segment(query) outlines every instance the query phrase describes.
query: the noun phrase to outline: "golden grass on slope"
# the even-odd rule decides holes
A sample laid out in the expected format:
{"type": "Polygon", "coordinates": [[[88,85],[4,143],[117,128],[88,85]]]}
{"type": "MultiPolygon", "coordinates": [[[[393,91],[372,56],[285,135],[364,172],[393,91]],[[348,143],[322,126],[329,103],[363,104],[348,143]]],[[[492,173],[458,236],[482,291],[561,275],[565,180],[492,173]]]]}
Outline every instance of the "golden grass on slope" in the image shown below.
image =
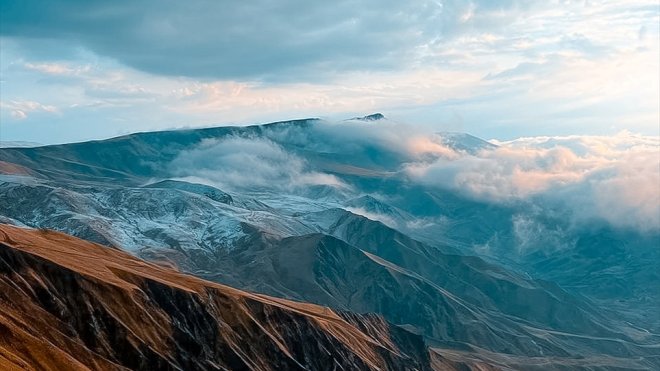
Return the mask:
{"type": "MultiPolygon", "coordinates": [[[[143,261],[125,252],[95,244],[53,231],[27,229],[6,225],[0,226],[0,263],[4,265],[0,279],[0,369],[80,370],[93,369],[123,369],[121,355],[115,344],[119,342],[129,349],[137,349],[166,364],[176,364],[177,349],[174,320],[169,312],[155,301],[149,288],[155,285],[187,305],[201,305],[204,313],[210,313],[217,328],[217,338],[209,341],[222,343],[237,360],[232,360],[253,369],[271,370],[277,359],[269,359],[267,355],[280,354],[282,364],[298,364],[302,347],[315,348],[291,341],[306,336],[332,345],[341,357],[356,357],[354,363],[370,369],[386,369],[388,362],[382,357],[405,358],[389,338],[385,327],[372,327],[371,335],[366,334],[328,308],[244,292],[224,285],[208,282],[171,269],[143,261]],[[100,324],[76,324],[77,316],[72,309],[72,303],[96,321],[102,317],[114,326],[110,332],[100,324]],[[93,348],[78,335],[87,330],[100,332],[92,338],[93,348]],[[65,278],[76,282],[65,283],[53,282],[65,278]]],[[[205,365],[227,366],[222,359],[207,359],[205,365]]],[[[189,316],[200,310],[193,307],[189,316]]]]}

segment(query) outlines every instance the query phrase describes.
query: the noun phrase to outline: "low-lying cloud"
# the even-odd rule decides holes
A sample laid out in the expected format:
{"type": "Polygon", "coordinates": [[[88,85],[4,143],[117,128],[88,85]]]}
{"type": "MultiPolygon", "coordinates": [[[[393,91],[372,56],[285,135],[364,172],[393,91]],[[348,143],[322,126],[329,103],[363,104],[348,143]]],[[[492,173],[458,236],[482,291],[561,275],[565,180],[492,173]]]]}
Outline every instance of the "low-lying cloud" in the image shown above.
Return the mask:
{"type": "Polygon", "coordinates": [[[306,186],[321,185],[327,185],[339,187],[346,187],[341,181],[332,175],[309,170],[304,160],[286,151],[279,145],[265,138],[233,136],[221,139],[204,141],[197,147],[191,150],[183,152],[170,164],[171,174],[190,180],[194,180],[212,184],[228,190],[253,189],[267,189],[290,190],[306,186]]]}
{"type": "Polygon", "coordinates": [[[430,163],[412,163],[405,167],[406,174],[415,181],[431,186],[452,189],[479,200],[500,203],[529,200],[558,203],[570,209],[576,220],[581,221],[597,218],[619,227],[639,229],[643,231],[660,231],[660,138],[637,136],[625,131],[614,136],[582,136],[523,138],[508,142],[495,142],[500,145],[496,149],[482,151],[475,155],[464,154],[454,158],[442,156],[430,163]]]}
{"type": "Polygon", "coordinates": [[[340,153],[351,154],[370,149],[386,154],[392,154],[400,157],[401,161],[415,161],[433,156],[442,155],[446,157],[452,157],[456,155],[455,151],[448,147],[442,142],[442,138],[435,134],[427,127],[406,124],[386,119],[374,121],[348,120],[337,122],[318,120],[305,129],[295,126],[275,126],[265,131],[264,135],[276,142],[288,144],[319,152],[340,153]]]}

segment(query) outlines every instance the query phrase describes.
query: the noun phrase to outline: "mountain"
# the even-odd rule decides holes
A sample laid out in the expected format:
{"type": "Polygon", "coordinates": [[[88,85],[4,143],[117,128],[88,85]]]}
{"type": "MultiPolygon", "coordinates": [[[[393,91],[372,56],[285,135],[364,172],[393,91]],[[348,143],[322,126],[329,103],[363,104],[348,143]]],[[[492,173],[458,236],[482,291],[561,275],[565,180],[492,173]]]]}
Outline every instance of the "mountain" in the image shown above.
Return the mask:
{"type": "Polygon", "coordinates": [[[43,144],[38,143],[34,142],[18,141],[0,141],[0,148],[21,147],[35,147],[43,145],[43,144]]]}
{"type": "MultiPolygon", "coordinates": [[[[136,134],[100,141],[31,148],[0,148],[0,222],[23,226],[54,229],[219,283],[266,295],[330,306],[335,312],[376,313],[389,322],[422,336],[432,346],[431,363],[447,364],[466,359],[514,369],[544,364],[546,368],[615,369],[626,363],[631,368],[654,369],[660,352],[654,308],[660,295],[652,283],[657,275],[653,267],[660,259],[651,249],[654,239],[614,231],[571,229],[554,214],[534,215],[534,208],[525,202],[494,204],[468,198],[450,189],[439,189],[410,181],[404,168],[413,161],[432,161],[437,154],[419,156],[379,130],[392,123],[356,123],[375,131],[375,135],[346,130],[348,122],[331,125],[315,118],[244,127],[228,127],[136,134]],[[519,230],[521,221],[538,223],[542,238],[521,245],[519,230]],[[551,238],[557,230],[566,231],[566,240],[581,241],[576,248],[560,249],[551,238]]],[[[492,150],[494,145],[466,134],[435,133],[427,140],[457,152],[473,153],[492,150]]]]}
{"type": "Polygon", "coordinates": [[[385,119],[385,116],[383,114],[379,113],[375,113],[373,114],[372,114],[360,117],[355,117],[350,120],[372,121],[376,121],[380,120],[385,119]]]}
{"type": "Polygon", "coordinates": [[[493,149],[497,147],[497,146],[489,142],[469,134],[457,132],[439,132],[437,135],[441,143],[455,150],[462,151],[472,154],[478,153],[479,151],[493,149]]]}
{"type": "Polygon", "coordinates": [[[166,267],[148,263],[115,249],[111,249],[48,230],[32,230],[0,224],[0,327],[0,367],[7,369],[121,370],[126,369],[224,369],[283,370],[288,369],[325,370],[331,364],[338,369],[455,370],[493,370],[517,368],[534,369],[540,366],[544,369],[585,368],[595,364],[604,369],[621,369],[633,367],[627,360],[613,357],[565,359],[515,357],[481,351],[454,351],[436,348],[427,349],[421,337],[370,314],[357,314],[245,292],[183,274],[166,267]]]}
{"type": "Polygon", "coordinates": [[[339,369],[380,369],[431,370],[431,360],[422,338],[389,324],[376,316],[337,312],[322,307],[252,294],[185,275],[170,269],[141,261],[125,253],[45,230],[28,230],[0,224],[0,328],[0,365],[4,369],[182,369],[325,370],[330,365],[339,369]]]}

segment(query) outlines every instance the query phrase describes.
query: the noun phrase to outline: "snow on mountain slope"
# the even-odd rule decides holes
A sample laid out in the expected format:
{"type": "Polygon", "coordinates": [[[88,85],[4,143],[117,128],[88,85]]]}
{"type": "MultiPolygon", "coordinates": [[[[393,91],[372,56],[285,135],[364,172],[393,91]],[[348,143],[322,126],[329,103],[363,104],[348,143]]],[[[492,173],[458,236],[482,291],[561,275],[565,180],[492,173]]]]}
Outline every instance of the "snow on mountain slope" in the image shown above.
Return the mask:
{"type": "Polygon", "coordinates": [[[246,236],[244,229],[247,225],[273,235],[286,236],[311,232],[313,230],[285,214],[277,213],[274,209],[264,210],[252,210],[225,204],[214,200],[206,196],[174,188],[138,187],[116,187],[98,188],[97,184],[68,189],[43,181],[33,186],[5,178],[0,180],[0,205],[5,216],[31,226],[66,230],[73,234],[92,241],[121,247],[133,251],[146,247],[176,248],[181,250],[198,249],[211,253],[219,249],[232,249],[240,239],[246,236]]]}

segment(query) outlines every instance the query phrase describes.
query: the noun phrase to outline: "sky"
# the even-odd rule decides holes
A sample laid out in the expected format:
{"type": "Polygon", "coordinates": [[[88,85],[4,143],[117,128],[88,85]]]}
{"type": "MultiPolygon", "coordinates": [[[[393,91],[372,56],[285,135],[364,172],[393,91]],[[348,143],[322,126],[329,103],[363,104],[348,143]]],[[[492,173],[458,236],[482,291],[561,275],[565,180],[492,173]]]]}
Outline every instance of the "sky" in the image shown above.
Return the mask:
{"type": "Polygon", "coordinates": [[[583,135],[614,135],[623,132],[660,136],[660,3],[656,1],[486,1],[393,1],[389,0],[349,1],[257,0],[251,1],[201,0],[182,1],[0,0],[0,141],[27,141],[48,144],[106,138],[133,132],[222,125],[240,125],[316,116],[334,120],[380,112],[399,123],[434,130],[467,132],[486,139],[511,140],[521,137],[583,135]]]}

